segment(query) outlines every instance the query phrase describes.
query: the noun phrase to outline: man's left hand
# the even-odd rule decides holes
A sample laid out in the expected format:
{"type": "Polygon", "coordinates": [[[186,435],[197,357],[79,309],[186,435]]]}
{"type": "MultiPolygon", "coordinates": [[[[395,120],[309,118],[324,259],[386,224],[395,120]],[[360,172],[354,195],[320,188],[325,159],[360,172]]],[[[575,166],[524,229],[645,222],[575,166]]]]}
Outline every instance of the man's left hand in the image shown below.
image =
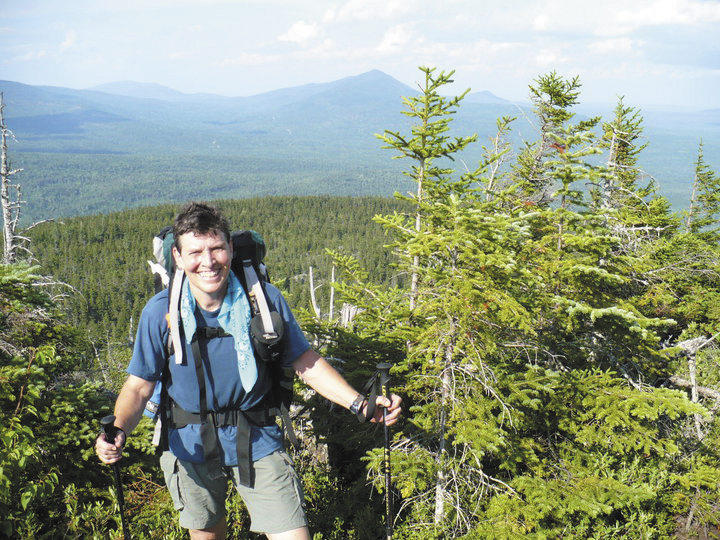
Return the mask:
{"type": "MultiPolygon", "coordinates": [[[[376,407],[374,417],[370,419],[370,422],[377,423],[383,422],[383,409],[386,409],[385,423],[389,426],[394,424],[398,421],[402,411],[401,405],[402,401],[401,397],[395,394],[391,394],[390,399],[384,396],[377,396],[376,401],[377,406],[376,407]]],[[[363,408],[363,413],[366,414],[368,405],[367,402],[363,408]]]]}

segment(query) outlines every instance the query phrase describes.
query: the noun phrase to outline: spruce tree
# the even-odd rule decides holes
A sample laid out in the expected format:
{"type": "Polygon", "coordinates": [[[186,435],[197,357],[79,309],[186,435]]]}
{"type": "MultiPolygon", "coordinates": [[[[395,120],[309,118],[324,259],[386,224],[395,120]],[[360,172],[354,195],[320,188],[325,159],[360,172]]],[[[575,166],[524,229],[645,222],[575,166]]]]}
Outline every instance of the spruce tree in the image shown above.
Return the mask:
{"type": "MultiPolygon", "coordinates": [[[[564,153],[568,148],[564,127],[573,117],[572,106],[578,103],[581,84],[578,77],[568,80],[554,72],[539,77],[529,87],[534,116],[528,119],[538,134],[538,139],[534,141],[525,140],[513,169],[515,181],[521,188],[520,196],[535,203],[544,204],[550,201],[553,186],[551,172],[554,156],[564,153]]],[[[580,129],[591,129],[598,120],[594,118],[581,125],[580,129]]]]}
{"type": "MultiPolygon", "coordinates": [[[[675,321],[639,310],[643,289],[632,285],[638,254],[618,249],[622,242],[605,206],[595,203],[585,186],[599,186],[607,171],[590,158],[603,149],[593,132],[598,119],[573,124],[569,107],[576,102],[579,82],[549,75],[532,95],[537,101],[538,124],[545,126],[540,140],[524,149],[545,148],[534,162],[521,160],[513,170],[513,182],[499,190],[489,158],[471,173],[459,175],[449,169],[425,185],[422,201],[416,201],[421,225],[410,216],[398,213],[377,219],[387,228],[400,270],[412,269],[418,273],[417,302],[413,310],[398,310],[400,292],[382,295],[362,284],[362,277],[354,267],[355,286],[343,285],[346,298],[368,307],[352,323],[359,336],[383,336],[408,345],[394,372],[409,402],[408,421],[395,440],[394,480],[404,499],[403,518],[414,525],[406,530],[406,537],[506,537],[533,535],[548,537],[643,537],[668,534],[675,528],[673,498],[685,492],[683,481],[695,486],[683,464],[672,470],[682,481],[656,473],[681,459],[679,440],[687,417],[702,410],[682,392],[654,386],[669,368],[660,338],[675,321]]],[[[383,455],[378,450],[369,454],[370,464],[379,472],[383,455]]]]}
{"type": "Polygon", "coordinates": [[[672,215],[669,202],[659,194],[657,182],[638,166],[638,158],[650,143],[643,138],[643,118],[639,110],[625,104],[621,97],[614,110],[614,115],[610,122],[602,122],[602,136],[598,145],[606,154],[605,165],[600,174],[599,182],[591,191],[593,198],[593,204],[606,214],[606,218],[611,222],[613,230],[623,238],[623,246],[629,249],[640,248],[643,242],[651,242],[658,238],[671,236],[677,226],[676,220],[672,215]]]}

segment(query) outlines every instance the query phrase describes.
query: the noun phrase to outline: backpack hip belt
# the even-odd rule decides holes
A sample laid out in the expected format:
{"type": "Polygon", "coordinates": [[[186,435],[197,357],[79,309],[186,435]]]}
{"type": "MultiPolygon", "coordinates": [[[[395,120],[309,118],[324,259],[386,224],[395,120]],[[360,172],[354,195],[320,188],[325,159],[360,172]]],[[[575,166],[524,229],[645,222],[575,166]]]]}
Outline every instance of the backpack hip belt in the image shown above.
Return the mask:
{"type": "Polygon", "coordinates": [[[218,467],[221,463],[220,456],[220,445],[217,433],[217,427],[237,426],[236,449],[240,483],[245,486],[252,487],[252,462],[250,448],[251,425],[262,426],[269,426],[275,424],[275,416],[271,414],[270,409],[264,401],[250,410],[231,409],[219,411],[207,411],[203,420],[203,413],[192,413],[185,410],[171,399],[166,418],[168,427],[179,429],[189,424],[199,424],[205,462],[209,464],[214,462],[218,467]]]}

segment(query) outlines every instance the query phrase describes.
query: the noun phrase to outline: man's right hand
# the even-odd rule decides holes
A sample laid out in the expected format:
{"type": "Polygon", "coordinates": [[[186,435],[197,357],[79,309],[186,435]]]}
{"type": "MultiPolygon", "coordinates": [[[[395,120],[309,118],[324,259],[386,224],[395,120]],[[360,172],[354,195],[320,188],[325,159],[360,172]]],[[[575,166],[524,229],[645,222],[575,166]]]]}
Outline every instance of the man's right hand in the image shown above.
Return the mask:
{"type": "Polygon", "coordinates": [[[114,426],[117,431],[114,441],[108,441],[103,431],[97,438],[95,445],[95,450],[101,462],[108,464],[116,463],[121,459],[122,449],[126,442],[127,433],[132,433],[141,418],[146,403],[153,393],[156,382],[143,379],[133,375],[129,375],[124,384],[115,403],[114,413],[115,419],[114,426]]]}
{"type": "Polygon", "coordinates": [[[118,428],[114,443],[107,440],[104,432],[100,433],[96,440],[95,447],[95,451],[101,462],[108,464],[112,464],[118,462],[122,456],[122,449],[126,441],[126,433],[118,428]]]}

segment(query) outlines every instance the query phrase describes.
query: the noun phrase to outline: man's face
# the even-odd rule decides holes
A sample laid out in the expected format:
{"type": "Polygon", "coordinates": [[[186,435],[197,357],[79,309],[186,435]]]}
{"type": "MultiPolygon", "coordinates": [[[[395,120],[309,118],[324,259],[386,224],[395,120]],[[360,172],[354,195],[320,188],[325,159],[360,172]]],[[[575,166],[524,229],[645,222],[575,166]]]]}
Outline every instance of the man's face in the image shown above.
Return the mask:
{"type": "Polygon", "coordinates": [[[222,233],[197,234],[190,232],[179,236],[180,252],[173,246],[173,254],[176,266],[184,271],[189,281],[190,288],[198,304],[204,309],[211,311],[220,307],[227,289],[227,283],[232,257],[232,246],[222,233]]]}

